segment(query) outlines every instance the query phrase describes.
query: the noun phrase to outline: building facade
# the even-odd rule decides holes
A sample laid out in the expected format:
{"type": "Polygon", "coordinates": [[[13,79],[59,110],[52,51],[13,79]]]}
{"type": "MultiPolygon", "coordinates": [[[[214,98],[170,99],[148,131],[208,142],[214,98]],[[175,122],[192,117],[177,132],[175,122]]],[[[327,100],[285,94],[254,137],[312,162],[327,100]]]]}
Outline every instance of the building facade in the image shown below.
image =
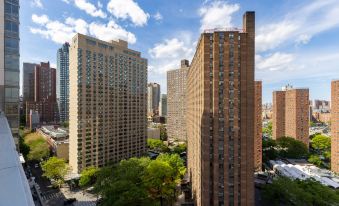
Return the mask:
{"type": "Polygon", "coordinates": [[[187,74],[189,67],[189,60],[181,60],[181,69],[172,70],[167,72],[167,133],[169,138],[182,140],[187,141],[186,126],[186,108],[187,100],[186,96],[187,86],[187,74]]]}
{"type": "Polygon", "coordinates": [[[60,122],[67,122],[69,118],[69,47],[69,43],[64,43],[62,47],[58,49],[57,54],[57,96],[59,100],[58,105],[59,110],[60,122]]]}
{"type": "Polygon", "coordinates": [[[118,162],[123,159],[127,159],[131,157],[139,157],[146,152],[147,124],[147,59],[141,57],[141,53],[128,48],[127,42],[121,40],[108,42],[102,41],[82,34],[78,34],[73,37],[70,49],[70,72],[69,119],[70,125],[69,132],[70,164],[74,172],[80,173],[85,168],[90,166],[101,167],[106,165],[111,162],[118,162]]]}
{"type": "Polygon", "coordinates": [[[0,20],[1,24],[0,35],[1,46],[0,57],[0,111],[4,112],[6,116],[12,132],[15,142],[17,143],[19,123],[19,85],[20,73],[19,60],[20,56],[19,45],[20,41],[19,34],[19,0],[0,0],[1,9],[0,14],[1,16],[0,20]]]}
{"type": "Polygon", "coordinates": [[[56,97],[56,69],[50,67],[50,62],[41,62],[41,64],[35,66],[34,71],[34,83],[33,87],[34,99],[23,103],[26,105],[26,112],[25,110],[26,118],[26,125],[30,122],[29,118],[30,110],[35,111],[39,113],[41,123],[55,123],[58,119],[58,115],[56,97]]]}
{"type": "Polygon", "coordinates": [[[149,83],[147,87],[147,92],[148,96],[147,97],[147,112],[149,116],[150,116],[154,115],[159,114],[159,110],[160,92],[160,85],[156,83],[149,83]]]}
{"type": "Polygon", "coordinates": [[[167,115],[167,94],[161,94],[159,105],[159,116],[166,117],[167,115]]]}
{"type": "Polygon", "coordinates": [[[255,133],[254,142],[254,165],[255,171],[261,171],[262,169],[262,81],[255,81],[254,108],[254,135],[255,133]]]}
{"type": "Polygon", "coordinates": [[[339,80],[335,80],[337,81],[332,81],[331,86],[331,170],[337,173],[339,173],[339,80]]]}
{"type": "MultiPolygon", "coordinates": [[[[34,74],[35,66],[37,66],[37,64],[31,63],[25,63],[24,61],[23,66],[23,103],[27,102],[28,101],[34,101],[34,74]]],[[[26,104],[22,104],[24,105],[26,104]]]]}
{"type": "Polygon", "coordinates": [[[246,12],[243,17],[243,29],[208,30],[201,34],[196,51],[188,72],[187,89],[187,130],[188,152],[188,173],[191,179],[193,196],[197,206],[246,205],[254,205],[254,115],[254,66],[255,44],[255,12],[246,12]]]}
{"type": "Polygon", "coordinates": [[[294,89],[289,87],[282,91],[274,91],[273,94],[273,122],[272,120],[273,138],[276,139],[281,137],[288,136],[304,142],[308,147],[309,143],[309,89],[294,89]]]}

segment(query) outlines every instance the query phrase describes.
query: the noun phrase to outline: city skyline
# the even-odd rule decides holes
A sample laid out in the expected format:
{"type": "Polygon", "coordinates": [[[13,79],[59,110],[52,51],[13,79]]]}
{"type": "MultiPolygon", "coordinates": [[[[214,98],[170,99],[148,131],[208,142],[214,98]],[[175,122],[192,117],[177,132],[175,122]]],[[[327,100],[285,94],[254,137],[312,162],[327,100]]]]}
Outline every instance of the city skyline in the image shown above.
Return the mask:
{"type": "Polygon", "coordinates": [[[332,18],[339,7],[334,0],[324,1],[300,1],[296,4],[292,2],[274,2],[264,1],[260,5],[249,1],[215,1],[153,2],[147,0],[139,1],[122,1],[132,5],[136,12],[122,11],[116,9],[116,5],[107,0],[103,1],[98,6],[93,0],[85,0],[96,9],[86,9],[77,1],[67,1],[57,0],[52,3],[45,0],[38,1],[23,1],[21,7],[25,8],[22,12],[21,21],[24,26],[21,29],[21,67],[23,62],[39,63],[41,61],[50,61],[53,67],[56,63],[55,50],[61,46],[67,38],[71,38],[76,31],[94,36],[104,40],[110,37],[118,37],[129,40],[132,48],[142,52],[149,61],[149,82],[158,82],[166,92],[166,70],[178,68],[180,59],[185,58],[191,61],[198,36],[205,24],[218,27],[231,27],[239,24],[239,17],[243,11],[250,9],[257,12],[257,21],[258,29],[256,41],[258,45],[256,52],[256,72],[257,80],[263,80],[263,102],[272,102],[272,90],[279,90],[281,86],[290,83],[297,87],[310,87],[310,99],[330,99],[330,82],[335,75],[336,71],[335,59],[339,57],[339,52],[334,46],[339,41],[334,35],[339,29],[339,22],[338,18],[332,18]],[[38,44],[44,44],[46,52],[42,53],[34,48],[38,44]],[[215,19],[211,19],[211,12],[215,13],[215,19]],[[115,27],[109,31],[108,27],[115,27]]]}

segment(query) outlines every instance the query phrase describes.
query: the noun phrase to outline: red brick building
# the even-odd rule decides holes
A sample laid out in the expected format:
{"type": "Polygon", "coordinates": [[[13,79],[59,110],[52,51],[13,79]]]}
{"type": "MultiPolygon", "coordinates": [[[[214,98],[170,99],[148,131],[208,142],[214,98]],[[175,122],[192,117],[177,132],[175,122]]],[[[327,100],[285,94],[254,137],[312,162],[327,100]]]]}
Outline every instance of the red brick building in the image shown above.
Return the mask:
{"type": "Polygon", "coordinates": [[[262,169],[262,82],[260,81],[255,81],[255,91],[254,98],[255,96],[254,103],[254,135],[255,133],[254,140],[254,165],[255,171],[261,171],[262,169]]]}
{"type": "Polygon", "coordinates": [[[337,173],[339,173],[339,80],[335,80],[337,81],[332,81],[331,86],[331,170],[337,173]]]}
{"type": "Polygon", "coordinates": [[[32,81],[34,84],[34,100],[25,102],[26,106],[26,122],[29,122],[28,117],[31,109],[38,112],[40,117],[40,122],[53,122],[57,121],[57,116],[58,118],[57,112],[56,89],[56,69],[50,67],[50,62],[44,63],[43,61],[40,65],[36,65],[34,69],[34,76],[33,74],[34,80],[32,81]]]}
{"type": "Polygon", "coordinates": [[[193,196],[197,206],[240,205],[247,206],[254,205],[254,107],[254,73],[255,35],[255,12],[246,12],[243,17],[243,29],[231,29],[207,30],[201,34],[194,57],[188,72],[187,87],[187,130],[188,152],[188,173],[191,179],[193,196]]]}

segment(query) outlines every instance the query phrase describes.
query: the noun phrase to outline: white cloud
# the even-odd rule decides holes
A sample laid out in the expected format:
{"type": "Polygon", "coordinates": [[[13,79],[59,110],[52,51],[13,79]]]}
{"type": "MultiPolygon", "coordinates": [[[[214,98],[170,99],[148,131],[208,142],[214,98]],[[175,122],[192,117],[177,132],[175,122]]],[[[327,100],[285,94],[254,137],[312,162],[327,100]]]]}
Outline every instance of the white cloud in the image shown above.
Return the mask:
{"type": "MultiPolygon", "coordinates": [[[[75,6],[84,11],[88,14],[94,17],[97,17],[106,18],[107,16],[101,9],[96,7],[95,5],[91,3],[86,0],[74,0],[75,6]]],[[[99,1],[98,4],[99,6],[99,1]]]]}
{"type": "Polygon", "coordinates": [[[261,52],[270,50],[286,44],[291,43],[299,44],[301,43],[306,44],[310,41],[312,37],[320,33],[325,31],[339,26],[339,20],[338,16],[339,10],[339,5],[337,0],[329,0],[323,1],[319,0],[315,0],[300,8],[295,8],[290,10],[292,11],[286,14],[283,20],[272,23],[259,27],[256,38],[256,47],[257,51],[261,52]]]}
{"type": "Polygon", "coordinates": [[[98,8],[103,8],[103,4],[99,1],[97,3],[98,8]]]}
{"type": "Polygon", "coordinates": [[[214,1],[210,3],[206,2],[199,10],[199,14],[201,17],[201,21],[200,19],[201,25],[200,30],[202,31],[206,29],[222,28],[231,27],[233,26],[231,20],[232,22],[232,15],[240,9],[240,8],[239,4],[230,4],[226,2],[220,1],[214,1]]]}
{"type": "Polygon", "coordinates": [[[149,55],[151,56],[150,63],[152,69],[152,73],[160,75],[164,75],[168,70],[178,68],[181,59],[186,59],[191,60],[194,54],[195,45],[194,44],[191,33],[187,32],[178,32],[178,37],[181,38],[176,38],[166,39],[161,42],[154,45],[154,47],[148,50],[149,55]]]}
{"type": "Polygon", "coordinates": [[[112,20],[107,23],[109,24],[91,23],[89,26],[89,31],[91,35],[98,37],[103,40],[106,41],[112,40],[123,39],[127,41],[132,44],[136,43],[136,38],[134,34],[130,32],[127,31],[112,20]]]}
{"type": "Polygon", "coordinates": [[[153,15],[154,19],[158,21],[160,21],[164,18],[163,17],[159,11],[157,12],[155,12],[157,13],[153,15]]]}
{"type": "Polygon", "coordinates": [[[271,54],[269,55],[264,57],[260,55],[256,55],[256,68],[260,70],[267,70],[271,71],[282,70],[290,69],[290,63],[292,63],[295,58],[296,57],[292,54],[276,52],[277,53],[271,54]]]}
{"type": "Polygon", "coordinates": [[[65,22],[55,21],[49,19],[48,16],[44,15],[39,16],[33,13],[32,17],[32,21],[38,25],[37,27],[31,27],[30,29],[31,33],[40,35],[44,38],[52,40],[53,42],[61,44],[65,42],[70,42],[72,38],[76,33],[80,33],[98,38],[106,41],[120,38],[132,43],[136,43],[136,38],[134,34],[127,31],[112,20],[107,23],[109,24],[102,24],[93,22],[89,23],[82,19],[77,19],[69,17],[65,19],[65,22]]]}
{"type": "Polygon", "coordinates": [[[137,3],[132,0],[110,0],[108,4],[107,5],[107,9],[114,17],[119,18],[124,20],[129,19],[136,26],[142,26],[146,25],[150,15],[146,12],[141,9],[137,3]]]}
{"type": "Polygon", "coordinates": [[[70,4],[70,0],[62,0],[64,3],[69,4],[70,4]]]}
{"type": "Polygon", "coordinates": [[[35,14],[32,15],[32,20],[35,24],[36,23],[40,25],[42,25],[46,24],[49,20],[47,15],[43,15],[39,16],[35,14]]]}
{"type": "Polygon", "coordinates": [[[42,4],[41,0],[32,0],[31,2],[31,6],[39,8],[43,8],[43,4],[42,4]]]}

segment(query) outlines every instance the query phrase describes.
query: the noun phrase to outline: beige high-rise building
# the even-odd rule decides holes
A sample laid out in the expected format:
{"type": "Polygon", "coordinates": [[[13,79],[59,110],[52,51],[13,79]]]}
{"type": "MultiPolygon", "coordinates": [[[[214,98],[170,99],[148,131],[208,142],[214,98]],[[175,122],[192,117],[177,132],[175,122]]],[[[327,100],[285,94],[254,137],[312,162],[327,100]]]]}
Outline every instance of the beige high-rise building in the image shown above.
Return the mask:
{"type": "Polygon", "coordinates": [[[254,165],[255,171],[261,171],[262,169],[262,81],[255,81],[255,91],[254,98],[255,96],[254,105],[254,114],[255,112],[254,119],[254,135],[255,133],[254,142],[254,165]]]}
{"type": "Polygon", "coordinates": [[[303,142],[308,146],[309,144],[309,89],[294,89],[291,87],[287,87],[280,91],[273,91],[273,118],[272,122],[273,136],[273,140],[281,137],[286,136],[292,137],[303,142]]]}
{"type": "Polygon", "coordinates": [[[187,101],[186,94],[187,74],[189,67],[189,60],[181,60],[181,69],[172,70],[167,72],[167,133],[169,138],[177,139],[181,140],[186,141],[187,137],[186,130],[186,107],[187,101]]]}
{"type": "Polygon", "coordinates": [[[332,81],[331,86],[331,170],[337,173],[339,173],[339,80],[335,80],[337,81],[332,81]]]}
{"type": "Polygon", "coordinates": [[[250,206],[254,205],[254,107],[254,66],[255,44],[255,12],[246,12],[243,17],[243,29],[236,29],[208,30],[201,34],[196,51],[188,72],[187,89],[187,130],[188,152],[188,173],[191,179],[193,196],[197,206],[206,206],[235,205],[250,206]]]}
{"type": "Polygon", "coordinates": [[[156,114],[159,114],[159,110],[160,94],[160,85],[157,83],[149,83],[147,86],[147,112],[149,116],[152,116],[156,114]]]}
{"type": "Polygon", "coordinates": [[[132,157],[139,157],[146,152],[147,122],[147,90],[147,59],[141,57],[141,53],[128,48],[127,42],[121,40],[106,42],[87,36],[78,33],[72,40],[70,48],[70,67],[69,71],[70,75],[70,88],[69,103],[70,107],[69,116],[70,124],[69,133],[69,140],[70,154],[69,162],[74,172],[80,172],[85,168],[91,166],[101,167],[110,162],[115,162],[132,157]]]}

